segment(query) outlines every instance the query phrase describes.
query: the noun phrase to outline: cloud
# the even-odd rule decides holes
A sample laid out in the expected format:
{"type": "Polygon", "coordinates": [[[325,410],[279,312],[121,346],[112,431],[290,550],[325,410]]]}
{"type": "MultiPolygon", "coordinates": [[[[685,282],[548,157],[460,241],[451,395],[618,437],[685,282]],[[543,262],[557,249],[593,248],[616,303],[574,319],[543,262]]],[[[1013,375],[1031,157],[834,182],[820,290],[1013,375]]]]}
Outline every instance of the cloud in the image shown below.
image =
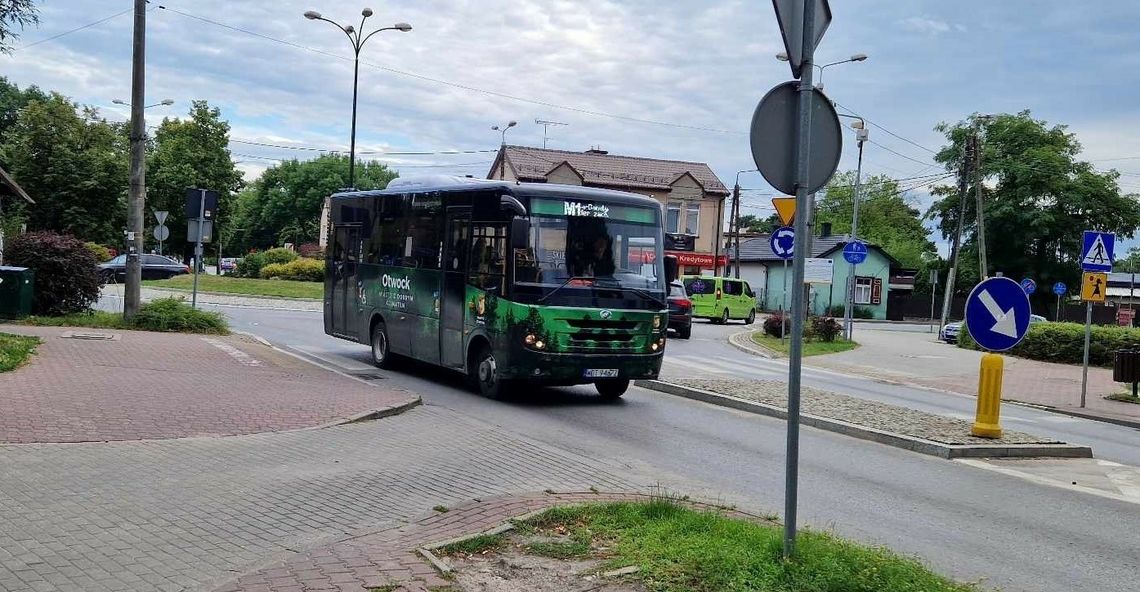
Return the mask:
{"type": "Polygon", "coordinates": [[[951,25],[946,22],[926,17],[915,16],[904,19],[899,22],[903,29],[915,32],[936,35],[951,31],[951,25]]]}

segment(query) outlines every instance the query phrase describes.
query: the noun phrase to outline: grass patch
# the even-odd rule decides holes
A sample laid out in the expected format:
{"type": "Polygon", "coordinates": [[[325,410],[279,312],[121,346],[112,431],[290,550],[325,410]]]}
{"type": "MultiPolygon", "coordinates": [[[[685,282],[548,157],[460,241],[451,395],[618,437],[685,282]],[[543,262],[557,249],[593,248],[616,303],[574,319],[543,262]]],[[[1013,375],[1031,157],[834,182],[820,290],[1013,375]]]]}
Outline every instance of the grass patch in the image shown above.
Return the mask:
{"type": "Polygon", "coordinates": [[[506,543],[506,537],[502,534],[497,534],[493,535],[478,535],[459,542],[443,546],[437,550],[439,554],[446,555],[472,555],[499,549],[506,543]]]}
{"type": "Polygon", "coordinates": [[[441,513],[447,513],[449,510],[449,508],[445,506],[441,505],[437,505],[432,508],[434,512],[435,511],[441,513]]]}
{"type": "Polygon", "coordinates": [[[0,333],[0,373],[13,370],[23,365],[34,352],[36,347],[40,342],[39,338],[32,336],[25,336],[0,333]]]}
{"type": "MultiPolygon", "coordinates": [[[[803,346],[803,356],[810,356],[837,353],[851,350],[858,347],[858,343],[837,338],[834,342],[812,341],[804,341],[803,346]]],[[[752,333],[752,340],[760,346],[786,355],[790,348],[790,337],[784,341],[766,334],[761,331],[752,333]]]]}
{"type": "Polygon", "coordinates": [[[589,540],[583,541],[574,540],[576,541],[558,542],[538,542],[525,545],[526,551],[531,554],[558,559],[570,559],[583,557],[589,554],[590,550],[590,545],[589,540]]]}
{"type": "Polygon", "coordinates": [[[90,311],[57,317],[33,316],[20,320],[20,324],[39,326],[66,327],[81,327],[116,330],[140,330],[160,332],[175,332],[224,335],[229,334],[228,324],[221,313],[193,308],[181,298],[165,298],[154,300],[141,305],[139,311],[131,322],[125,321],[121,314],[98,311],[90,311]]]}
{"type": "Polygon", "coordinates": [[[1140,397],[1136,397],[1132,396],[1131,391],[1126,393],[1119,393],[1105,396],[1104,398],[1110,400],[1123,402],[1136,404],[1140,404],[1140,397]]]}
{"type": "Polygon", "coordinates": [[[974,592],[980,589],[971,584],[956,583],[932,572],[916,561],[881,548],[864,547],[825,533],[802,531],[797,538],[797,558],[793,561],[782,560],[782,528],[726,518],[716,513],[694,511],[664,500],[645,503],[621,503],[555,508],[528,521],[539,528],[564,528],[575,532],[588,531],[592,537],[608,541],[607,567],[639,566],[639,577],[654,592],[738,592],[762,590],[769,592],[837,591],[850,592],[974,592]]]}
{"type": "MultiPolygon", "coordinates": [[[[321,300],[324,295],[324,284],[320,282],[313,282],[271,279],[239,278],[234,277],[200,274],[198,288],[200,292],[211,292],[229,294],[321,300]]],[[[142,282],[146,287],[191,291],[193,286],[193,275],[187,274],[164,280],[153,280],[142,282]]]]}

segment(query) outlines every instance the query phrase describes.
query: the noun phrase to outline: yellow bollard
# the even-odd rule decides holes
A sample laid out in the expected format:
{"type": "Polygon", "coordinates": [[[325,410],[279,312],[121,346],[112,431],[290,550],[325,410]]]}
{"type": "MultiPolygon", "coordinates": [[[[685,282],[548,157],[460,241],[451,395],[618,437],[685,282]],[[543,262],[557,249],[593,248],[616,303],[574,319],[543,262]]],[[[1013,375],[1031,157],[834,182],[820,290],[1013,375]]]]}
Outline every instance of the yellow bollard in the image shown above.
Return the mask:
{"type": "Polygon", "coordinates": [[[971,432],[974,436],[988,438],[1001,438],[1002,430],[999,421],[1004,362],[1000,355],[988,353],[981,358],[976,414],[976,419],[971,432]]]}

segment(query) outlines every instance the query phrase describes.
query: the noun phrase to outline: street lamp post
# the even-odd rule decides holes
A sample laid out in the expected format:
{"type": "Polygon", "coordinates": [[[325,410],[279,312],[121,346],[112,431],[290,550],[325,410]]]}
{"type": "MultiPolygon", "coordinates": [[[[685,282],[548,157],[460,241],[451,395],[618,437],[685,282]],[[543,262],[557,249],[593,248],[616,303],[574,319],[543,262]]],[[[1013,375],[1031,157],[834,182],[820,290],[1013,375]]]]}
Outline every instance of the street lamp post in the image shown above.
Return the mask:
{"type": "Polygon", "coordinates": [[[310,10],[304,13],[305,18],[312,20],[321,20],[332,24],[346,34],[354,50],[354,68],[350,144],[349,183],[350,188],[355,188],[354,174],[355,170],[355,152],[357,109],[358,87],[359,57],[363,45],[374,35],[382,31],[393,30],[408,32],[412,30],[412,26],[407,23],[401,22],[389,27],[383,27],[375,30],[362,37],[362,33],[366,19],[373,15],[373,11],[369,8],[364,8],[361,13],[362,17],[359,30],[350,25],[344,26],[330,19],[323,17],[319,12],[310,10]]]}
{"type": "MultiPolygon", "coordinates": [[[[860,117],[847,115],[839,116],[855,119],[851,125],[856,132],[858,151],[857,171],[853,193],[853,212],[850,241],[854,242],[858,240],[858,231],[859,209],[861,198],[861,168],[864,142],[868,139],[868,131],[864,120],[860,117]]],[[[844,317],[844,331],[845,339],[851,341],[853,337],[853,312],[855,284],[856,264],[850,262],[848,277],[844,317]]]]}
{"type": "Polygon", "coordinates": [[[501,143],[500,166],[500,179],[505,179],[505,161],[506,157],[505,146],[505,133],[511,128],[517,125],[517,121],[512,120],[503,126],[495,125],[491,127],[492,130],[501,132],[501,143]]]}
{"type": "MultiPolygon", "coordinates": [[[[841,64],[853,62],[861,62],[867,60],[869,57],[865,54],[859,53],[851,56],[850,58],[822,65],[813,64],[819,71],[819,79],[815,87],[822,90],[823,86],[823,74],[825,69],[829,67],[841,64]]],[[[781,61],[788,61],[788,56],[786,52],[781,52],[776,55],[777,59],[781,61]]]]}

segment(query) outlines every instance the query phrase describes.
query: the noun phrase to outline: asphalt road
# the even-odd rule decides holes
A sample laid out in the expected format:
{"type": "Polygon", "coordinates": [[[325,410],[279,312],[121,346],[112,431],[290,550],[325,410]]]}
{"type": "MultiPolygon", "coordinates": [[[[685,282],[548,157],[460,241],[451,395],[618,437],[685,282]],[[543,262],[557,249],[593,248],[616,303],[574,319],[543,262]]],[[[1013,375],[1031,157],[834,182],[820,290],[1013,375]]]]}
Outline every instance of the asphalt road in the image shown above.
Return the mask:
{"type": "MultiPolygon", "coordinates": [[[[800,524],[919,555],[943,573],[1009,590],[1068,592],[1072,590],[1132,590],[1140,565],[1140,512],[1135,504],[1050,486],[805,427],[801,439],[800,524]]],[[[652,468],[664,483],[703,484],[699,492],[776,513],[783,511],[785,423],[635,388],[616,404],[601,403],[589,387],[547,389],[509,404],[487,400],[465,390],[459,377],[415,365],[398,372],[384,372],[386,383],[419,391],[428,406],[444,406],[518,434],[585,455],[652,468]]],[[[223,309],[236,329],[255,333],[288,350],[348,372],[372,372],[367,347],[324,336],[320,314],[235,308],[223,309]]],[[[691,341],[670,340],[666,354],[669,371],[723,371],[770,378],[779,377],[782,364],[749,356],[723,343],[724,332],[741,328],[699,325],[691,341]]],[[[1051,421],[1050,413],[1006,408],[1007,425],[1093,445],[1095,453],[1135,464],[1136,431],[1081,420],[1051,421]],[[1100,434],[1095,441],[1077,436],[1100,434]]],[[[972,400],[808,369],[805,384],[921,408],[958,414],[972,412],[972,400]]]]}

